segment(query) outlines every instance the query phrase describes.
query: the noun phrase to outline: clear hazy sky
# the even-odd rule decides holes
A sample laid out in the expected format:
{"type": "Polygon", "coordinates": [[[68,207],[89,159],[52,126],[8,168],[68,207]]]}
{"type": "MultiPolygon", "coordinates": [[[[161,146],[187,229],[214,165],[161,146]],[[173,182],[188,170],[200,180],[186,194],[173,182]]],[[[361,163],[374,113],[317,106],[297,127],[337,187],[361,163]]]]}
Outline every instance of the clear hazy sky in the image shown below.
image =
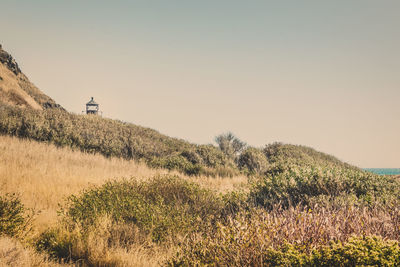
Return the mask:
{"type": "Polygon", "coordinates": [[[70,111],[80,113],[92,95],[100,103],[105,117],[116,118],[156,129],[165,134],[198,143],[212,143],[216,134],[231,131],[250,145],[259,146],[276,141],[306,145],[334,155],[341,159],[361,167],[400,167],[400,0],[276,1],[171,0],[121,1],[40,1],[2,0],[0,6],[0,42],[6,50],[12,53],[32,82],[70,111]]]}

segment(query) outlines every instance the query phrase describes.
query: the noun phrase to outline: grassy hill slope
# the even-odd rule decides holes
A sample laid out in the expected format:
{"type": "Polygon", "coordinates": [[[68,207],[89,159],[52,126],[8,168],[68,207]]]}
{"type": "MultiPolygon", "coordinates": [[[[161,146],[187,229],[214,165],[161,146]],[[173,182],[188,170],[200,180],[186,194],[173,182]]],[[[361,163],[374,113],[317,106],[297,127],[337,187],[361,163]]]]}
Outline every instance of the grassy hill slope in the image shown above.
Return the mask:
{"type": "Polygon", "coordinates": [[[178,139],[163,135],[154,130],[115,120],[108,119],[97,116],[75,115],[59,109],[48,109],[41,111],[30,109],[23,109],[8,105],[0,105],[0,133],[39,141],[50,142],[59,146],[66,146],[76,148],[86,152],[100,153],[108,157],[120,157],[128,159],[142,160],[152,167],[178,170],[191,175],[197,175],[202,174],[216,176],[232,176],[238,172],[234,162],[217,148],[211,145],[197,145],[178,139]]]}

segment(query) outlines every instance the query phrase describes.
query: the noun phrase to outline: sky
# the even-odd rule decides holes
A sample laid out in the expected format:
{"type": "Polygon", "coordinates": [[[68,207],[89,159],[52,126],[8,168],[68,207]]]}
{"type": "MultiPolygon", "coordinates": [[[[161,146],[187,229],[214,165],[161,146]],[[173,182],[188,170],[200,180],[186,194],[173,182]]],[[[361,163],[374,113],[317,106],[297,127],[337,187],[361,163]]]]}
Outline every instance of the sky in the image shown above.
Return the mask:
{"type": "Polygon", "coordinates": [[[197,143],[213,143],[216,135],[230,131],[250,145],[260,147],[275,141],[309,146],[360,167],[400,168],[400,1],[396,0],[270,1],[203,0],[199,1],[185,0],[107,1],[1,0],[0,44],[15,57],[22,70],[42,91],[71,112],[81,113],[92,96],[100,105],[104,117],[117,119],[152,128],[164,134],[197,143]]]}

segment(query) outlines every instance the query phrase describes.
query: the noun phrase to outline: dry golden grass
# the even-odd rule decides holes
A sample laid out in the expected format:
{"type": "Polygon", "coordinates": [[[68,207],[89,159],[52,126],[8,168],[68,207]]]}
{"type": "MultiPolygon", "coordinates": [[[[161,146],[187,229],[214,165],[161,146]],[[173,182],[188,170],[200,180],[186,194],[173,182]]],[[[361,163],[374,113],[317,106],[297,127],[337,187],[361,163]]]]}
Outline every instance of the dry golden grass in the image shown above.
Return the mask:
{"type": "MultiPolygon", "coordinates": [[[[59,148],[54,145],[19,139],[14,137],[0,136],[0,193],[19,193],[22,201],[27,207],[34,208],[41,212],[36,220],[37,225],[42,231],[56,221],[58,205],[68,196],[94,185],[99,185],[110,179],[127,178],[145,179],[156,175],[170,173],[166,170],[149,168],[143,163],[115,158],[109,158],[96,154],[89,154],[67,148],[59,148]]],[[[247,185],[247,178],[243,176],[228,178],[219,177],[215,178],[205,177],[187,177],[176,172],[171,172],[185,178],[193,180],[208,188],[221,192],[230,191],[247,185]]]]}
{"type": "Polygon", "coordinates": [[[35,109],[42,110],[42,107],[34,100],[32,96],[28,94],[25,90],[22,89],[19,83],[19,78],[4,65],[0,63],[0,77],[3,79],[0,79],[0,101],[10,104],[22,107],[29,107],[35,109]]]}
{"type": "Polygon", "coordinates": [[[27,140],[22,140],[10,137],[0,136],[0,189],[1,193],[16,193],[20,194],[22,202],[28,207],[41,211],[41,213],[36,221],[40,226],[47,227],[49,223],[55,222],[58,205],[64,198],[85,188],[103,183],[107,180],[113,178],[134,176],[140,178],[152,176],[166,171],[150,169],[143,164],[114,158],[108,159],[103,156],[83,153],[66,148],[58,148],[54,146],[27,140]]]}
{"type": "MultiPolygon", "coordinates": [[[[107,158],[98,154],[89,154],[67,148],[60,148],[49,144],[6,136],[0,136],[0,194],[9,193],[18,193],[22,201],[27,207],[40,211],[34,222],[34,233],[38,234],[51,227],[56,226],[58,205],[63,202],[65,198],[72,194],[78,194],[81,190],[96,185],[100,185],[111,179],[118,179],[134,177],[139,180],[153,177],[157,175],[170,173],[178,175],[182,178],[197,182],[203,186],[219,192],[225,192],[246,187],[247,178],[243,176],[225,178],[221,177],[188,177],[176,172],[172,172],[162,169],[152,169],[142,163],[131,160],[125,160],[117,158],[107,158]]],[[[75,244],[77,250],[88,251],[94,264],[100,266],[158,266],[173,253],[175,248],[170,248],[138,244],[127,247],[117,246],[111,250],[106,243],[111,233],[107,228],[106,220],[104,226],[93,235],[86,244],[75,244]]],[[[0,264],[6,264],[18,266],[57,266],[29,249],[24,248],[16,241],[9,239],[0,239],[0,253],[3,260],[0,264]]]]}
{"type": "Polygon", "coordinates": [[[34,266],[41,267],[48,266],[46,267],[65,266],[54,262],[47,259],[46,256],[37,253],[32,250],[34,249],[24,247],[20,242],[14,239],[7,237],[0,237],[0,267],[10,266],[29,267],[34,266]]]}
{"type": "MultiPolygon", "coordinates": [[[[115,225],[108,217],[102,217],[95,229],[93,229],[87,232],[87,238],[72,238],[73,242],[71,249],[71,254],[76,258],[85,259],[84,263],[90,266],[145,266],[147,267],[164,265],[162,264],[175,253],[176,248],[172,246],[164,246],[156,244],[148,240],[146,236],[141,236],[138,229],[131,225],[123,224],[115,225]],[[131,244],[122,244],[118,242],[120,238],[128,235],[132,240],[131,244]]],[[[80,228],[75,228],[73,233],[66,229],[61,229],[61,235],[67,239],[75,236],[80,236],[80,228]]]]}

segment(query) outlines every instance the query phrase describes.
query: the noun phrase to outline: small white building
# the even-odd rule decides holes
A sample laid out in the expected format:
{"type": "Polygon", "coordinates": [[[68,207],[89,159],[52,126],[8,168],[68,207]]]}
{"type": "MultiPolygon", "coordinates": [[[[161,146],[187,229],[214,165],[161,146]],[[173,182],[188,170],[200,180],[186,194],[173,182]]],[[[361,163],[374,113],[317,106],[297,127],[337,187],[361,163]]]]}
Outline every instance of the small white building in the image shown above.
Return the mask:
{"type": "Polygon", "coordinates": [[[99,104],[95,102],[93,97],[91,97],[91,99],[86,105],[86,114],[89,114],[98,115],[99,111],[99,104]]]}

